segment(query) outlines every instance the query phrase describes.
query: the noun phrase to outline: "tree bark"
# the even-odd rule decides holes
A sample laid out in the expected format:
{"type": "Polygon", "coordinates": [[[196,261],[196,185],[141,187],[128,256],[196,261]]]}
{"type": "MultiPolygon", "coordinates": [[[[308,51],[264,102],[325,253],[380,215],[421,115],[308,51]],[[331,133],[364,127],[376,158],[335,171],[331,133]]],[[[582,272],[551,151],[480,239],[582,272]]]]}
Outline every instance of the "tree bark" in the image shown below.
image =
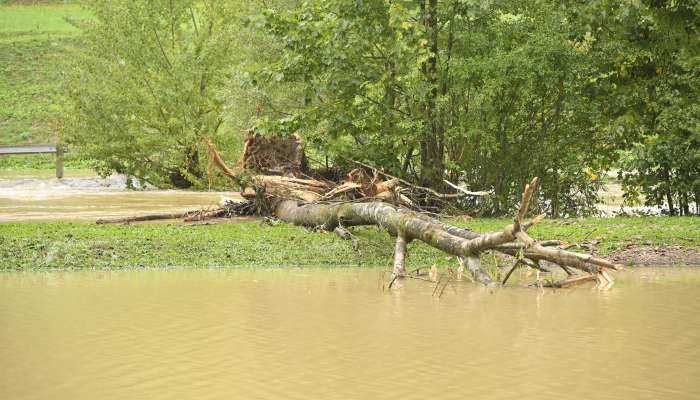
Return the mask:
{"type": "Polygon", "coordinates": [[[405,263],[406,254],[407,248],[407,241],[404,235],[399,234],[396,239],[394,258],[393,275],[396,276],[402,276],[406,274],[405,263]]]}
{"type": "Polygon", "coordinates": [[[533,180],[531,184],[526,187],[520,207],[513,223],[496,232],[486,233],[479,233],[444,224],[428,216],[380,202],[319,204],[300,204],[296,201],[289,200],[281,201],[276,208],[276,214],[281,220],[295,224],[310,227],[318,227],[331,231],[340,226],[374,225],[385,229],[393,236],[397,237],[394,265],[394,275],[405,274],[404,260],[406,244],[412,240],[419,240],[444,252],[464,259],[466,265],[476,280],[484,284],[493,285],[494,281],[480,266],[479,257],[482,252],[492,250],[529,259],[535,262],[543,260],[557,264],[565,268],[570,267],[595,275],[603,273],[604,269],[618,270],[622,267],[592,255],[575,253],[556,248],[546,247],[529,237],[526,232],[530,226],[539,222],[539,217],[528,223],[522,222],[537,181],[533,180]]]}
{"type": "Polygon", "coordinates": [[[674,206],[673,197],[672,187],[670,175],[668,169],[664,167],[663,172],[663,176],[666,184],[666,188],[665,192],[668,204],[669,210],[669,215],[674,216],[676,215],[676,211],[674,206]]]}
{"type": "Polygon", "coordinates": [[[159,220],[177,219],[186,217],[194,214],[198,211],[188,211],[186,212],[177,212],[163,213],[151,214],[136,216],[125,217],[111,218],[101,218],[96,220],[96,224],[128,224],[134,222],[139,222],[159,220]]]}
{"type": "Polygon", "coordinates": [[[444,172],[444,133],[436,111],[438,94],[438,54],[439,50],[438,33],[438,0],[428,0],[427,5],[423,1],[421,6],[425,31],[430,43],[430,53],[422,68],[426,81],[430,86],[430,90],[426,95],[424,107],[425,117],[425,124],[420,142],[421,167],[420,176],[420,184],[439,190],[443,187],[442,180],[444,172]]]}

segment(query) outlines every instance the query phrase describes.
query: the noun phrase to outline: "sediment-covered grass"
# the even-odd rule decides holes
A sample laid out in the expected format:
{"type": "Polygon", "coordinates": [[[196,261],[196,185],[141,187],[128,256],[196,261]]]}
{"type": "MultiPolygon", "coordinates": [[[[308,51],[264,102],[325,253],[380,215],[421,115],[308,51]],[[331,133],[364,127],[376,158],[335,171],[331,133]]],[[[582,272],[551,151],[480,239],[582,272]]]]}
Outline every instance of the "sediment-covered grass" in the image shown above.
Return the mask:
{"type": "MultiPolygon", "coordinates": [[[[258,267],[319,266],[390,266],[394,240],[387,234],[372,227],[355,228],[354,232],[359,238],[359,251],[354,251],[349,242],[341,240],[331,233],[320,233],[285,224],[271,226],[258,221],[204,225],[160,224],[128,225],[101,225],[65,222],[0,224],[0,269],[10,270],[39,269],[72,269],[95,268],[99,269],[182,266],[193,267],[258,267]]],[[[650,218],[624,218],[545,221],[531,231],[534,237],[542,239],[558,238],[573,243],[596,240],[599,254],[607,255],[630,244],[643,245],[679,245],[691,248],[700,248],[700,220],[693,218],[654,217],[650,218]]],[[[441,266],[456,266],[455,259],[417,241],[410,245],[408,263],[410,267],[427,266],[434,264],[441,266]]],[[[480,231],[498,230],[510,221],[506,219],[480,219],[458,223],[480,231]]]]}

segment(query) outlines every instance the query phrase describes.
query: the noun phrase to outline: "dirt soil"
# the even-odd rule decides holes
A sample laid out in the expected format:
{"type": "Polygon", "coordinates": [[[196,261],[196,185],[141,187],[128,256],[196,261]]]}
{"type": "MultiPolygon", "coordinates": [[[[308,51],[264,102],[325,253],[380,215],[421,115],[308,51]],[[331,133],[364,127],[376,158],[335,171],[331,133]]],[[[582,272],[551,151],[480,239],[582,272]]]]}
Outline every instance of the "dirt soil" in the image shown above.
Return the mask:
{"type": "Polygon", "coordinates": [[[688,248],[677,245],[663,245],[655,246],[630,244],[624,249],[616,251],[606,258],[621,264],[634,266],[641,265],[668,266],[686,265],[687,266],[700,266],[700,249],[694,248],[688,248]]]}

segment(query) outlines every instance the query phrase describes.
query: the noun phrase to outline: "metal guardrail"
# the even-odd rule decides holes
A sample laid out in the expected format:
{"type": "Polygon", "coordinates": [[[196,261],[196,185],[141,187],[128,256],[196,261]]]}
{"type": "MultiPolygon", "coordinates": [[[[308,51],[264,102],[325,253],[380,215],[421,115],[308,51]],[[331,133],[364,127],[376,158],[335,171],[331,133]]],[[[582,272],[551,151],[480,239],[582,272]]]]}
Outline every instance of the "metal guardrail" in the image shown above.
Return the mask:
{"type": "Polygon", "coordinates": [[[31,145],[0,145],[0,156],[5,155],[18,155],[41,154],[56,154],[56,177],[60,180],[63,176],[63,162],[64,148],[60,145],[36,144],[31,145]]]}

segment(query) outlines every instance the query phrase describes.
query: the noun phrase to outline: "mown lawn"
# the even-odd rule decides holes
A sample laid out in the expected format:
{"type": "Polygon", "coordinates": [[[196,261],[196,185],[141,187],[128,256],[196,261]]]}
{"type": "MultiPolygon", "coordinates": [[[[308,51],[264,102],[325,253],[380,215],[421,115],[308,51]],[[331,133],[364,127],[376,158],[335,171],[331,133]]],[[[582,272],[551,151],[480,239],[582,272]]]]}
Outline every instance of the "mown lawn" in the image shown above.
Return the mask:
{"type": "MultiPolygon", "coordinates": [[[[0,269],[39,269],[128,268],[184,266],[192,267],[321,266],[390,266],[394,242],[388,235],[372,227],[358,228],[354,230],[359,239],[359,252],[353,250],[349,242],[341,240],[331,233],[319,233],[286,224],[271,226],[258,221],[205,225],[159,224],[131,225],[101,225],[65,222],[0,224],[0,269]]],[[[604,256],[629,244],[648,245],[676,244],[693,248],[700,247],[700,220],[693,218],[650,217],[545,221],[530,231],[534,237],[542,239],[558,238],[573,244],[588,240],[599,240],[598,252],[604,256]]],[[[454,259],[419,242],[414,242],[410,247],[408,263],[413,266],[437,264],[441,266],[455,265],[454,259]]],[[[498,230],[510,221],[506,219],[481,219],[458,223],[480,231],[498,230]]]]}

